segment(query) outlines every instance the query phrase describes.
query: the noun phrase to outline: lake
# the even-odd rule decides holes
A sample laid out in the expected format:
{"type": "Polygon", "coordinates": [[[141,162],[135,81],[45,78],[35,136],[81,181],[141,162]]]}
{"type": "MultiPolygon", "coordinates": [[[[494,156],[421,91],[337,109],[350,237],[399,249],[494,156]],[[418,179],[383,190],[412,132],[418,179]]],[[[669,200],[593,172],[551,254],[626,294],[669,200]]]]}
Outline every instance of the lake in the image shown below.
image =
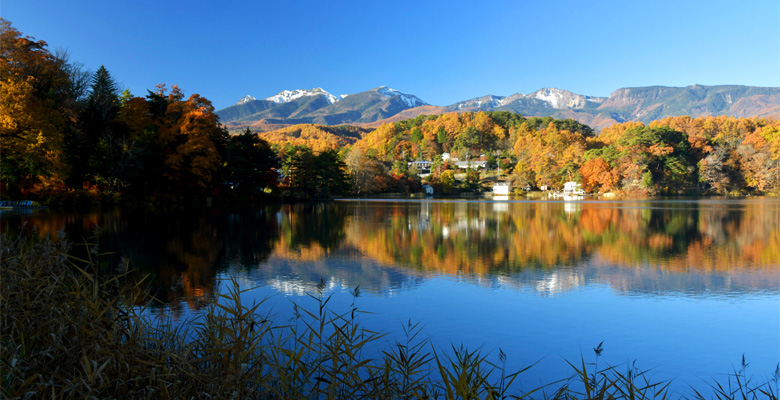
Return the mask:
{"type": "Polygon", "coordinates": [[[434,347],[446,351],[452,344],[481,349],[497,362],[499,349],[507,354],[510,369],[537,363],[523,375],[519,386],[526,389],[569,376],[573,372],[565,360],[594,362],[593,348],[604,342],[600,365],[636,362],[656,379],[674,379],[673,390],[687,394],[689,385],[702,388],[739,368],[743,353],[756,380],[767,380],[780,359],[780,199],[746,199],[531,201],[455,200],[340,200],[325,204],[272,205],[237,211],[214,209],[174,212],[110,210],[80,213],[7,211],[0,214],[0,228],[10,231],[25,230],[54,237],[61,229],[74,244],[74,252],[86,254],[82,243],[96,243],[103,268],[113,268],[126,259],[142,273],[149,274],[158,301],[153,312],[183,320],[199,310],[200,300],[220,289],[232,277],[247,289],[246,302],[265,300],[267,307],[282,322],[293,315],[292,300],[307,308],[315,304],[307,294],[332,294],[331,308],[346,311],[354,299],[359,308],[372,313],[361,316],[364,326],[388,333],[388,342],[400,337],[406,321],[420,322],[434,347]],[[349,292],[359,286],[361,295],[355,300],[349,292]]]}

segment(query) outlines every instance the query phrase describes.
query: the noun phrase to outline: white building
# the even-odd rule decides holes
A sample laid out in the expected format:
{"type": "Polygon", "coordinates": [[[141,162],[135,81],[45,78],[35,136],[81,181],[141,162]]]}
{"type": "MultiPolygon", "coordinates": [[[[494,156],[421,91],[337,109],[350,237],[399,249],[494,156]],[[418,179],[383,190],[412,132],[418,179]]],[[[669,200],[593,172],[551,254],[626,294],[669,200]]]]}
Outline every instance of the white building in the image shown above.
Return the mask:
{"type": "Polygon", "coordinates": [[[418,168],[418,170],[429,169],[430,169],[431,165],[431,161],[423,160],[415,160],[417,161],[408,162],[408,166],[410,167],[414,166],[418,168]]]}
{"type": "Polygon", "coordinates": [[[510,185],[508,183],[504,182],[498,182],[493,185],[493,195],[505,196],[509,194],[510,189],[510,185]]]}
{"type": "Polygon", "coordinates": [[[487,167],[487,161],[459,161],[454,164],[460,169],[469,169],[467,168],[476,169],[483,169],[487,167]]]}
{"type": "Polygon", "coordinates": [[[585,194],[583,189],[581,188],[581,184],[576,182],[570,181],[564,184],[563,196],[564,195],[583,195],[585,194]]]}

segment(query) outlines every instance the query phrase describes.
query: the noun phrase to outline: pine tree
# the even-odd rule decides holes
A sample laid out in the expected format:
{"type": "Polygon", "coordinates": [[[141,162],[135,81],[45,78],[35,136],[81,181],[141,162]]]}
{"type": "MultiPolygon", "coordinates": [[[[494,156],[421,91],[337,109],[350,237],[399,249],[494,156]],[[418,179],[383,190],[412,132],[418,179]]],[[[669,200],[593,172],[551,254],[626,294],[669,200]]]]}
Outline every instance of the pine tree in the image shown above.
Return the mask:
{"type": "Polygon", "coordinates": [[[88,122],[95,125],[96,128],[104,128],[110,124],[116,116],[120,107],[119,90],[116,84],[107,69],[103,65],[93,74],[89,95],[87,99],[86,110],[87,116],[90,120],[88,122]]]}
{"type": "Polygon", "coordinates": [[[115,121],[121,106],[118,87],[106,68],[102,65],[92,76],[90,88],[80,119],[82,134],[72,151],[76,153],[71,155],[74,166],[74,176],[77,180],[98,182],[103,186],[114,189],[117,183],[116,168],[116,163],[118,156],[118,150],[121,146],[121,138],[117,137],[117,131],[115,121]]]}

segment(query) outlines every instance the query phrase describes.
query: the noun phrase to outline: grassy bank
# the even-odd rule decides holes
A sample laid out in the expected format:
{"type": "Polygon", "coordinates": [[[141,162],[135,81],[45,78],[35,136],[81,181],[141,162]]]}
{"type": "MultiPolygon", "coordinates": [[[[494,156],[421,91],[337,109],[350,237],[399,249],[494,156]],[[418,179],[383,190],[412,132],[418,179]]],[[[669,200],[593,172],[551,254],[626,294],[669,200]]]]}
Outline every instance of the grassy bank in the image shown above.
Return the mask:
{"type": "MultiPolygon", "coordinates": [[[[434,349],[420,334],[419,324],[406,324],[405,335],[379,353],[367,350],[385,342],[384,335],[359,324],[361,311],[354,307],[338,312],[328,308],[330,298],[315,292],[313,309],[296,308],[286,325],[276,325],[260,304],[246,305],[236,282],[231,282],[205,306],[205,312],[181,325],[156,319],[142,305],[149,302],[144,282],[131,279],[127,263],[120,263],[110,271],[97,269],[96,252],[89,252],[86,260],[69,257],[69,243],[64,238],[31,242],[25,238],[3,235],[0,256],[2,263],[0,287],[0,384],[2,398],[107,398],[130,399],[140,398],[335,399],[501,399],[505,398],[614,399],[679,398],[668,390],[668,382],[656,382],[635,365],[607,366],[600,364],[601,344],[592,353],[571,363],[572,376],[550,377],[548,386],[521,389],[516,381],[524,371],[505,370],[506,354],[487,354],[461,347],[434,349]]],[[[779,370],[770,381],[752,381],[746,372],[747,362],[727,378],[700,389],[692,389],[691,398],[744,399],[777,399],[779,370]]]]}

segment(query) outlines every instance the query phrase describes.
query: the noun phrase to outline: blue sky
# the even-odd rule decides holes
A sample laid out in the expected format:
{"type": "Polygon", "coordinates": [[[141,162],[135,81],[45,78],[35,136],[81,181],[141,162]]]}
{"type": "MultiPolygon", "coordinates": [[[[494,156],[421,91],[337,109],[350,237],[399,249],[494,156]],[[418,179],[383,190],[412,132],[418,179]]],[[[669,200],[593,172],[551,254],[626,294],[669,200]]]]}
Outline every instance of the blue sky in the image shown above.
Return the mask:
{"type": "Polygon", "coordinates": [[[555,87],[591,96],[606,96],[617,88],[656,85],[672,86],[733,84],[780,87],[780,0],[692,1],[456,1],[361,1],[139,0],[81,1],[0,0],[0,14],[24,34],[49,43],[50,50],[67,49],[73,59],[93,70],[104,64],[117,81],[136,95],[144,95],[158,83],[178,84],[186,94],[198,93],[211,100],[218,110],[249,94],[262,99],[285,89],[320,87],[336,95],[360,92],[384,85],[416,96],[433,105],[446,105],[487,94],[502,95],[531,92],[544,87],[555,87]]]}

